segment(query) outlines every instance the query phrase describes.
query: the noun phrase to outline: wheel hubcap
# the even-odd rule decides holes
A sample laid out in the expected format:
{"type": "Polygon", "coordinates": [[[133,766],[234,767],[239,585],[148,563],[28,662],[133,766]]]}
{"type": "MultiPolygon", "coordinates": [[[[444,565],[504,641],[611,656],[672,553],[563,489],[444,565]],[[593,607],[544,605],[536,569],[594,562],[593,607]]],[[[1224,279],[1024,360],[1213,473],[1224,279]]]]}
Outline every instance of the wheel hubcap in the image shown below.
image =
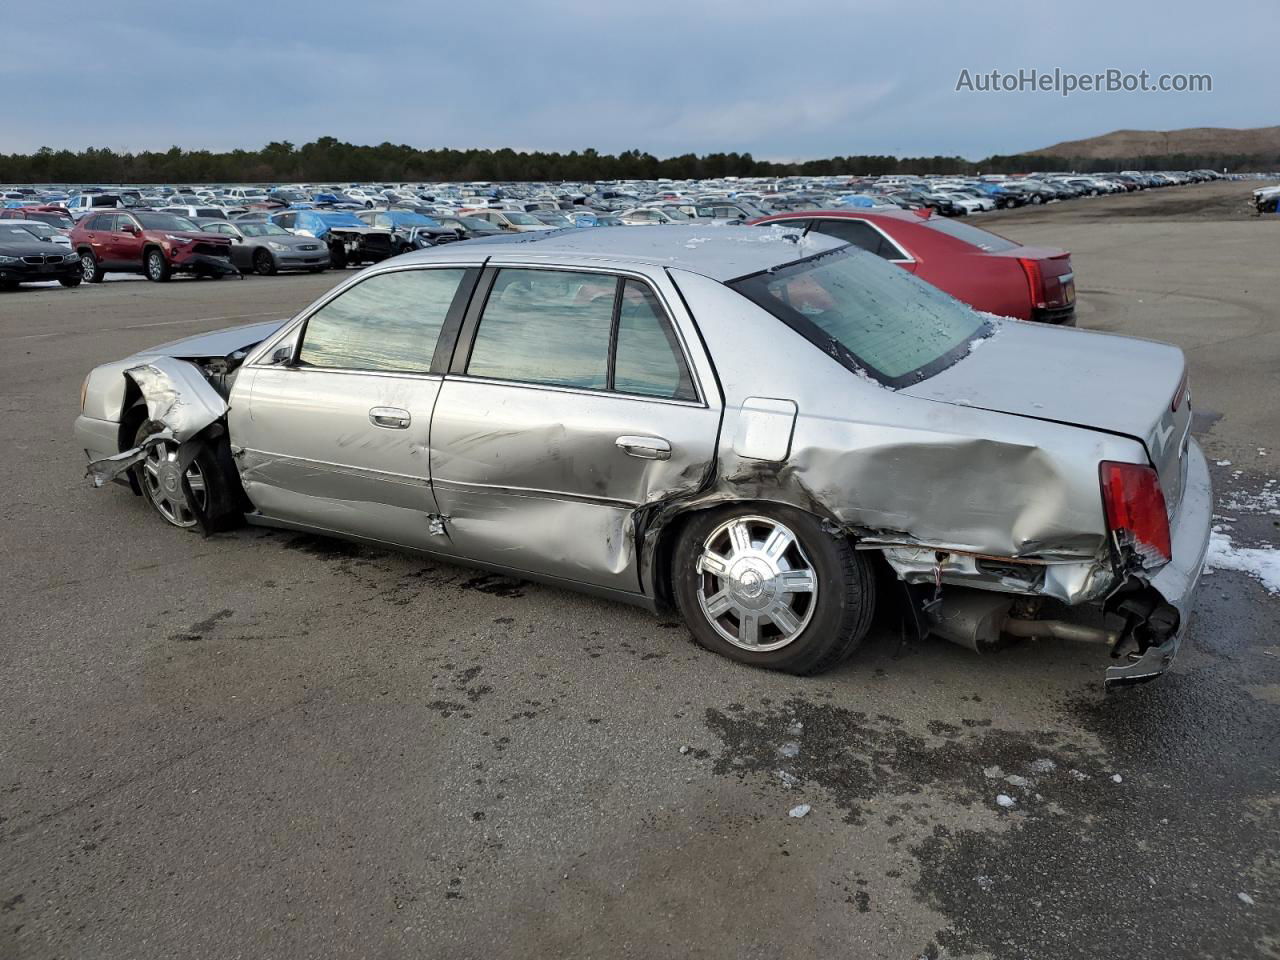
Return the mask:
{"type": "Polygon", "coordinates": [[[699,579],[698,600],[703,614],[718,633],[729,642],[744,649],[764,652],[778,649],[792,642],[808,625],[817,602],[817,575],[793,532],[783,524],[764,516],[737,517],[718,526],[705,541],[696,568],[699,579]]]}
{"type": "MultiPolygon", "coordinates": [[[[198,522],[183,490],[181,473],[179,467],[177,445],[169,441],[163,441],[150,449],[141,466],[140,477],[149,499],[160,514],[169,522],[180,527],[192,527],[198,522]]],[[[186,470],[186,479],[198,507],[203,511],[206,506],[206,488],[205,479],[198,465],[193,461],[186,470]]]]}
{"type": "Polygon", "coordinates": [[[91,256],[86,254],[81,258],[82,268],[82,275],[84,279],[91,282],[95,272],[95,263],[91,256]]]}
{"type": "Polygon", "coordinates": [[[159,255],[153,253],[149,260],[150,273],[153,278],[157,278],[161,275],[163,263],[159,255]]]}

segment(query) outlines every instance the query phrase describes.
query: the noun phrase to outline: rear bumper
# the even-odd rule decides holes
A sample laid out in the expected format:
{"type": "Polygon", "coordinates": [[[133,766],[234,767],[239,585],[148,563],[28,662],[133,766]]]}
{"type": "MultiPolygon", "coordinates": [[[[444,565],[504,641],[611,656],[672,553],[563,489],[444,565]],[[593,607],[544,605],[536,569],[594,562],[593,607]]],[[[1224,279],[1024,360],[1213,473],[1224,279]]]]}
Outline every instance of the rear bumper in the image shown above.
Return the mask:
{"type": "Polygon", "coordinates": [[[226,257],[218,256],[202,253],[193,253],[183,257],[179,255],[174,257],[171,263],[172,269],[176,271],[206,273],[218,275],[234,275],[239,273],[238,268],[231,262],[229,251],[226,257]]]}
{"type": "Polygon", "coordinates": [[[1179,621],[1175,633],[1162,645],[1149,647],[1140,658],[1124,665],[1109,667],[1104,681],[1108,687],[1142,682],[1163,674],[1171,664],[1189,628],[1195,592],[1205,563],[1212,524],[1213,496],[1206,459],[1194,439],[1189,439],[1186,453],[1186,474],[1181,501],[1171,523],[1171,542],[1173,557],[1149,582],[1167,603],[1178,609],[1179,621]]]}
{"type": "Polygon", "coordinates": [[[1046,308],[1033,310],[1031,319],[1036,322],[1040,322],[1057,325],[1068,326],[1076,326],[1075,305],[1061,308],[1046,308]]]}

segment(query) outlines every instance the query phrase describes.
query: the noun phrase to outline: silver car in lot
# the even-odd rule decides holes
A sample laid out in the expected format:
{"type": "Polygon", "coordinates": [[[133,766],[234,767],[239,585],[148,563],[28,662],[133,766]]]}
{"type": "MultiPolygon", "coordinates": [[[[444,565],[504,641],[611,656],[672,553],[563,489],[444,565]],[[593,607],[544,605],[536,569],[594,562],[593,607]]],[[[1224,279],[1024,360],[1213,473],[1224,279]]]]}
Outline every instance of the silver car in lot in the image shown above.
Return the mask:
{"type": "Polygon", "coordinates": [[[800,237],[781,229],[657,227],[650,230],[580,230],[476,240],[399,256],[353,276],[292,319],[197,336],[95,368],[87,377],[76,433],[96,483],[127,482],[172,525],[209,530],[247,521],[392,545],[681,613],[698,643],[745,663],[806,674],[838,663],[865,635],[878,600],[897,604],[910,627],[984,651],[1023,636],[1097,642],[1109,685],[1149,679],[1167,669],[1185,632],[1208,541],[1211,497],[1206,461],[1190,434],[1190,398],[1182,352],[1158,343],[999,319],[975,311],[881,259],[818,233],[800,237]]]}
{"type": "Polygon", "coordinates": [[[296,235],[270,221],[231,222],[223,220],[199,219],[202,232],[229,237],[232,241],[231,260],[240,270],[251,270],[259,275],[273,275],[282,270],[305,270],[318,273],[330,267],[330,254],[327,244],[315,238],[296,235]]]}

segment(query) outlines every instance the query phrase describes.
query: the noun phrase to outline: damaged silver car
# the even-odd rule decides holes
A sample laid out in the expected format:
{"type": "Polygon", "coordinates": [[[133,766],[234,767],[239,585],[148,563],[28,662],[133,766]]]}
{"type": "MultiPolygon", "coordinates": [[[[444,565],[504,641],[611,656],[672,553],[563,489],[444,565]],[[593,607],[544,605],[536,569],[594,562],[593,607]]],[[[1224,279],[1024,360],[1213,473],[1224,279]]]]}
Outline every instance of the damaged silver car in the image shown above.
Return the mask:
{"type": "Polygon", "coordinates": [[[172,525],[213,530],[244,521],[391,545],[681,613],[699,644],[745,663],[807,675],[835,665],[863,639],[878,601],[897,603],[909,628],[983,651],[1026,636],[1095,642],[1110,659],[1108,685],[1149,679],[1167,669],[1184,634],[1208,542],[1211,498],[1206,460],[1190,435],[1191,409],[1184,355],[1168,345],[984,316],[873,255],[815,233],[801,238],[782,229],[661,227],[643,231],[566,231],[470,241],[398,257],[354,276],[292,319],[195,337],[94,369],[86,381],[76,432],[96,483],[126,482],[172,525]]]}

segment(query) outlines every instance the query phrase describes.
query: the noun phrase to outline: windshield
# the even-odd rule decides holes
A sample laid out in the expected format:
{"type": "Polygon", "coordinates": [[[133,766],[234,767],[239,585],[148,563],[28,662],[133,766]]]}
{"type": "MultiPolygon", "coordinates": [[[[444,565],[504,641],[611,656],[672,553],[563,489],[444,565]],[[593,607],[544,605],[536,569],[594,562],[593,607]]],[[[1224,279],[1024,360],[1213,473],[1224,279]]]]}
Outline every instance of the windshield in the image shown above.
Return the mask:
{"type": "Polygon", "coordinates": [[[194,231],[199,233],[199,227],[192,221],[184,217],[161,213],[147,213],[139,212],[134,215],[144,229],[194,231]]]}
{"type": "Polygon", "coordinates": [[[455,220],[468,230],[489,231],[495,230],[494,225],[487,221],[479,218],[465,217],[459,217],[455,220]]]}
{"type": "Polygon", "coordinates": [[[1018,244],[1001,236],[970,225],[942,219],[929,218],[923,221],[923,226],[988,252],[1004,252],[1016,248],[1018,244]]]}
{"type": "Polygon", "coordinates": [[[274,223],[268,221],[264,222],[241,222],[237,224],[242,234],[247,237],[290,235],[288,231],[274,223]]]}
{"type": "Polygon", "coordinates": [[[389,214],[394,224],[402,227],[406,226],[411,227],[431,227],[440,225],[435,220],[422,214],[411,212],[393,212],[389,214]]]}
{"type": "Polygon", "coordinates": [[[524,213],[512,211],[504,211],[505,215],[510,222],[517,225],[543,225],[541,221],[531,215],[524,213]]]}
{"type": "Polygon", "coordinates": [[[953,364],[969,350],[969,342],[986,330],[989,324],[971,308],[892,264],[864,251],[843,248],[778,269],[733,281],[730,286],[751,299],[850,369],[867,373],[888,386],[901,386],[921,380],[953,364]]]}
{"type": "Polygon", "coordinates": [[[321,222],[330,227],[342,227],[346,226],[357,227],[364,227],[368,225],[352,214],[343,212],[324,212],[315,214],[321,222]]]}
{"type": "Polygon", "coordinates": [[[6,224],[0,221],[0,242],[15,243],[30,243],[39,239],[34,226],[29,229],[22,226],[6,224]]]}
{"type": "Polygon", "coordinates": [[[54,229],[46,224],[37,222],[26,222],[19,224],[15,224],[14,226],[30,235],[43,239],[51,238],[60,235],[54,229]]]}

